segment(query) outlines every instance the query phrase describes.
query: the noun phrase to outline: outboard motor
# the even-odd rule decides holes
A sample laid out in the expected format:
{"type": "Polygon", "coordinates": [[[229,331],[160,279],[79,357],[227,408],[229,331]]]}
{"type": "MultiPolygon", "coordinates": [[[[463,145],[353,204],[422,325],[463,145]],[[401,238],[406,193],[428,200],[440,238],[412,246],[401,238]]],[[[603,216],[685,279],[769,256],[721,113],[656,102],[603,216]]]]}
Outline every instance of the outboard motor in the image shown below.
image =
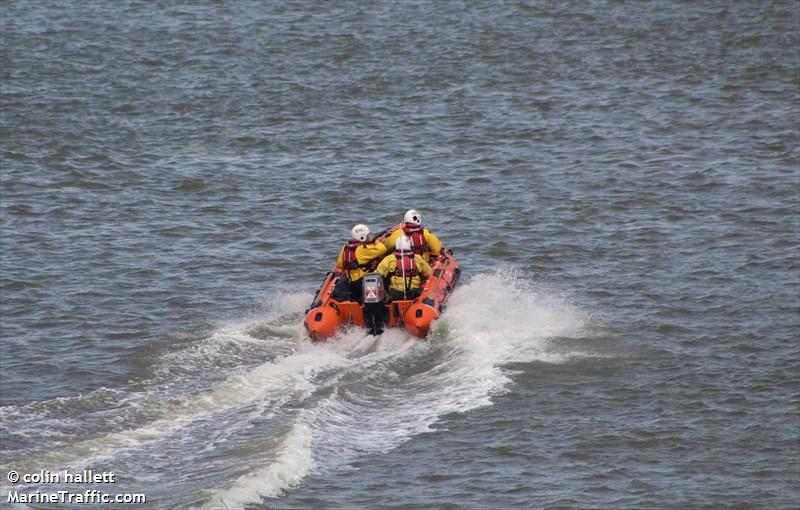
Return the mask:
{"type": "Polygon", "coordinates": [[[378,273],[369,273],[362,276],[363,284],[363,308],[364,320],[372,335],[380,335],[383,331],[383,315],[385,296],[383,277],[378,273]]]}
{"type": "Polygon", "coordinates": [[[385,294],[383,278],[379,273],[368,273],[363,276],[363,303],[383,303],[385,300],[385,294]]]}

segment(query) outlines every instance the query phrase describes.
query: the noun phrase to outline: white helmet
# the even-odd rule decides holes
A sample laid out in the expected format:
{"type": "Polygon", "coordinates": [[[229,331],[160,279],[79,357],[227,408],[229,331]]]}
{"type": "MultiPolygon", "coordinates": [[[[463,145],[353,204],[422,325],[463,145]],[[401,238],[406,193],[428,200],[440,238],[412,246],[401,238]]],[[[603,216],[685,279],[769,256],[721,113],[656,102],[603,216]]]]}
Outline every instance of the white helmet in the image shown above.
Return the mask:
{"type": "Polygon", "coordinates": [[[412,243],[410,237],[406,236],[401,236],[396,240],[395,247],[396,250],[401,252],[408,251],[412,251],[412,243]]]}
{"type": "Polygon", "coordinates": [[[421,225],[422,215],[417,211],[413,209],[409,209],[405,214],[404,218],[404,222],[419,225],[421,225]]]}
{"type": "Polygon", "coordinates": [[[358,241],[363,242],[367,242],[370,231],[366,225],[362,224],[358,224],[353,227],[351,231],[352,239],[358,241]]]}

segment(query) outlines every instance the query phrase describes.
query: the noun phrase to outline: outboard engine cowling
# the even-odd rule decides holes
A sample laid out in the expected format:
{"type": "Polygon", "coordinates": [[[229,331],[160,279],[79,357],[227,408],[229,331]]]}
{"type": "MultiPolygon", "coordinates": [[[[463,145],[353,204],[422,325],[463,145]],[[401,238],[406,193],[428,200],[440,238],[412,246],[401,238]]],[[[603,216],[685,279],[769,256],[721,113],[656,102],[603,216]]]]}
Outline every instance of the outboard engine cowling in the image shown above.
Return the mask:
{"type": "Polygon", "coordinates": [[[382,275],[378,273],[368,273],[363,276],[363,303],[367,304],[370,303],[383,303],[385,300],[385,294],[384,283],[382,275]]]}

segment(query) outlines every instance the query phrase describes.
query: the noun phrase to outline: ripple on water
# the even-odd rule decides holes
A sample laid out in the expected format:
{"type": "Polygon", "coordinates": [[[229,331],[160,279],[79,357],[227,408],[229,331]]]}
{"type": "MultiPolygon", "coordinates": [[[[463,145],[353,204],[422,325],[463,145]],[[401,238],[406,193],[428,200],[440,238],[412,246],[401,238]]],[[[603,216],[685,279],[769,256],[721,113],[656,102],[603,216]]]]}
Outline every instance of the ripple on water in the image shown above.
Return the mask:
{"type": "Polygon", "coordinates": [[[89,6],[70,0],[60,3],[10,2],[0,20],[4,44],[0,258],[2,456],[40,470],[44,464],[84,463],[125,472],[124,490],[140,488],[167,509],[206,504],[213,491],[258,504],[265,493],[287,507],[385,507],[388,501],[442,508],[649,507],[797,507],[798,239],[796,60],[798,11],[794,2],[665,4],[559,2],[558,6],[459,4],[304,5],[301,11],[279,3],[223,3],[187,6],[126,2],[89,6]],[[314,346],[303,341],[302,314],[354,222],[377,230],[395,224],[413,206],[462,262],[462,284],[429,343],[409,344],[389,333],[378,341],[348,332],[336,343],[314,346]]]}

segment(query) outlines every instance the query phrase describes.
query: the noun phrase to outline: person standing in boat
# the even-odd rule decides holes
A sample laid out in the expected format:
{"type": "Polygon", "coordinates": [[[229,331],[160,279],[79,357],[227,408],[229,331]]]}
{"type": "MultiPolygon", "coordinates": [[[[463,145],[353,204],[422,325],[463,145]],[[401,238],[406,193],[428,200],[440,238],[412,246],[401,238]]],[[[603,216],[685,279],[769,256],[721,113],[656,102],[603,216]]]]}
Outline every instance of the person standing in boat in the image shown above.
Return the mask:
{"type": "Polygon", "coordinates": [[[418,297],[421,293],[422,281],[432,275],[432,268],[423,257],[413,251],[412,242],[410,236],[399,236],[395,243],[395,249],[393,253],[384,257],[377,267],[376,272],[380,273],[384,278],[389,277],[389,287],[388,292],[389,300],[409,300],[418,297]]]}
{"type": "Polygon", "coordinates": [[[362,302],[363,284],[362,277],[377,265],[380,259],[387,253],[388,249],[381,243],[374,243],[369,240],[370,229],[364,224],[356,224],[351,231],[351,238],[344,246],[338,256],[336,267],[342,271],[342,275],[339,279],[334,289],[333,294],[336,299],[343,301],[352,300],[362,302]]]}
{"type": "Polygon", "coordinates": [[[421,223],[422,217],[421,213],[414,209],[410,209],[405,213],[402,227],[397,229],[389,236],[385,239],[384,244],[387,251],[393,249],[398,239],[404,236],[409,237],[414,253],[422,256],[426,263],[430,261],[431,257],[436,257],[441,253],[443,246],[439,238],[428,229],[423,227],[421,223]]]}

